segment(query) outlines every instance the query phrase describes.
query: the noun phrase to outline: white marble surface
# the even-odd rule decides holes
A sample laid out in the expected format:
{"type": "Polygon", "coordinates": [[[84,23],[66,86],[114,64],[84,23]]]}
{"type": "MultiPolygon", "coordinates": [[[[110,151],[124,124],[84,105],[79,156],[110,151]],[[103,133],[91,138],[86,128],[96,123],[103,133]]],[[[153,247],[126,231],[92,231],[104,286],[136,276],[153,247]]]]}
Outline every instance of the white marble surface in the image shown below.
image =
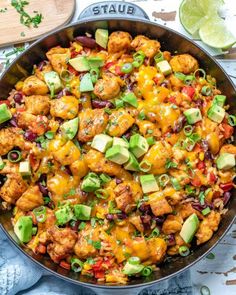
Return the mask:
{"type": "MultiPolygon", "coordinates": [[[[205,258],[201,261],[191,268],[192,283],[194,288],[194,295],[200,294],[199,290],[202,285],[206,285],[210,290],[212,295],[236,295],[236,223],[230,230],[226,236],[217,247],[214,248],[215,259],[211,260],[205,258]]],[[[181,1],[179,0],[130,0],[143,8],[152,20],[158,23],[163,24],[191,37],[184,30],[180,23],[178,15],[178,8],[181,1]],[[168,12],[172,12],[171,20],[169,21],[163,20],[161,13],[165,13],[168,12]]],[[[225,0],[228,8],[226,12],[227,16],[227,21],[230,23],[234,33],[236,34],[236,25],[231,25],[236,22],[235,18],[236,16],[236,0],[225,0]]],[[[236,83],[236,60],[228,62],[222,61],[220,62],[235,83],[236,83]]],[[[77,0],[77,7],[73,20],[76,20],[80,12],[87,6],[92,3],[101,2],[94,0],[77,0]]],[[[219,53],[219,51],[208,47],[199,41],[197,41],[199,45],[205,48],[213,55],[219,53]]],[[[4,55],[1,55],[3,51],[2,49],[0,52],[0,62],[4,60],[4,55]]],[[[6,52],[11,50],[11,48],[5,48],[6,52]]]]}

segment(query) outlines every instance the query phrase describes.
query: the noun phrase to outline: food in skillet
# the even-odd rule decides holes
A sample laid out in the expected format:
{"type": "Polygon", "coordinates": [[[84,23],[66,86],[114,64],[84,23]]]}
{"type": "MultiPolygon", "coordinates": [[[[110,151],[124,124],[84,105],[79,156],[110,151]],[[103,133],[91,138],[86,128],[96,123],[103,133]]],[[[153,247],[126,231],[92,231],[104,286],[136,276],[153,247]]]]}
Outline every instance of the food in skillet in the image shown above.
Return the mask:
{"type": "Polygon", "coordinates": [[[13,224],[15,232],[21,242],[36,253],[46,255],[62,267],[89,276],[106,283],[125,284],[130,276],[149,276],[169,256],[178,255],[185,256],[189,254],[193,245],[206,243],[218,228],[222,216],[227,210],[225,206],[230,198],[233,185],[236,149],[232,142],[236,118],[228,113],[227,99],[217,88],[215,79],[204,72],[194,57],[188,54],[173,55],[169,52],[161,51],[159,42],[140,35],[133,38],[126,32],[114,32],[108,36],[108,31],[97,29],[94,40],[91,36],[78,36],[67,48],[53,47],[46,53],[47,59],[35,66],[32,75],[17,83],[6,101],[2,101],[0,107],[0,141],[1,207],[7,210],[14,206],[13,224]]]}

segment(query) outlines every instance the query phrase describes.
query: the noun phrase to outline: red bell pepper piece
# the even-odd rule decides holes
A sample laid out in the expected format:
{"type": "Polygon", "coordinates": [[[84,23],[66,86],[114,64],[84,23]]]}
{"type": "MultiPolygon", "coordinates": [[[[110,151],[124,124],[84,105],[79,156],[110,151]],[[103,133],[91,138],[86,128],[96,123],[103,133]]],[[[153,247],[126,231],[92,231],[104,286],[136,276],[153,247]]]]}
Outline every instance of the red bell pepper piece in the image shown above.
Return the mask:
{"type": "Polygon", "coordinates": [[[197,165],[197,167],[200,171],[201,170],[205,169],[205,163],[203,161],[199,161],[197,165]]]}
{"type": "Polygon", "coordinates": [[[78,72],[70,65],[68,65],[68,71],[75,75],[78,75],[78,72]]]}
{"type": "Polygon", "coordinates": [[[230,191],[234,186],[232,182],[228,182],[230,183],[222,183],[220,184],[220,188],[225,192],[230,191]]]}
{"type": "Polygon", "coordinates": [[[124,75],[123,71],[122,73],[121,71],[121,67],[120,66],[116,66],[115,69],[115,73],[120,76],[124,75]]]}
{"type": "Polygon", "coordinates": [[[70,270],[71,266],[68,262],[64,261],[61,261],[59,265],[61,265],[59,266],[65,269],[70,270]]]}
{"type": "Polygon", "coordinates": [[[115,62],[109,62],[104,65],[104,69],[108,70],[111,66],[115,65],[115,62]]]}
{"type": "Polygon", "coordinates": [[[216,182],[217,178],[213,172],[210,172],[209,176],[209,180],[211,184],[214,184],[216,182]]]}
{"type": "Polygon", "coordinates": [[[195,89],[191,86],[184,86],[182,89],[182,93],[185,94],[192,99],[195,93],[195,89]]]}
{"type": "Polygon", "coordinates": [[[234,129],[233,127],[228,124],[224,123],[222,123],[222,126],[224,130],[224,138],[228,139],[229,138],[233,135],[234,129]]]}
{"type": "Polygon", "coordinates": [[[177,104],[176,99],[176,98],[172,96],[168,98],[169,102],[174,103],[172,104],[177,104]]]}
{"type": "Polygon", "coordinates": [[[195,176],[191,181],[191,184],[196,187],[201,187],[201,182],[199,178],[200,177],[195,176]]]}
{"type": "Polygon", "coordinates": [[[105,272],[104,270],[99,270],[101,271],[96,271],[95,270],[94,275],[96,279],[104,278],[105,272]]]}
{"type": "Polygon", "coordinates": [[[3,104],[7,104],[5,105],[10,106],[10,102],[7,100],[0,100],[0,105],[3,104]]]}

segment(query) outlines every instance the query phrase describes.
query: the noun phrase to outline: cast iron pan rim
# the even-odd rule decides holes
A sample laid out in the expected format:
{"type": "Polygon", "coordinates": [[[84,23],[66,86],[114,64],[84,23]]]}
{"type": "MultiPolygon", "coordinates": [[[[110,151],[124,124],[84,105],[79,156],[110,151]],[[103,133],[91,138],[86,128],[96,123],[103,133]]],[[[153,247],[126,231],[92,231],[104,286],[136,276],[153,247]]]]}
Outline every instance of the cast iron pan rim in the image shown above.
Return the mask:
{"type": "MultiPolygon", "coordinates": [[[[145,283],[141,283],[132,285],[120,285],[118,286],[102,285],[82,282],[77,280],[75,280],[60,274],[48,268],[35,259],[22,249],[13,238],[7,231],[1,223],[0,226],[7,237],[11,242],[11,243],[15,245],[18,250],[26,256],[37,265],[57,277],[74,284],[86,287],[93,289],[99,288],[100,289],[113,289],[115,290],[130,289],[139,287],[144,289],[149,286],[173,277],[183,272],[192,266],[199,261],[204,257],[221,241],[228,231],[234,222],[236,218],[234,217],[222,235],[218,239],[216,243],[212,246],[203,254],[196,259],[191,263],[187,265],[183,268],[165,277],[145,283]]],[[[208,52],[193,41],[191,39],[176,31],[156,23],[152,21],[141,19],[125,17],[126,18],[119,17],[115,17],[106,16],[101,19],[101,17],[97,17],[90,19],[84,19],[74,22],[71,24],[55,30],[47,34],[43,37],[34,42],[12,62],[10,66],[4,70],[1,79],[5,76],[9,69],[14,65],[20,60],[22,56],[27,55],[28,51],[35,46],[45,39],[49,36],[59,32],[73,27],[80,24],[84,24],[98,21],[127,20],[127,21],[143,23],[147,25],[151,24],[162,29],[173,33],[178,35],[182,38],[185,39],[196,46],[199,50],[205,53],[216,65],[223,72],[236,93],[236,87],[233,83],[231,79],[225,71],[221,66],[208,52]]]]}

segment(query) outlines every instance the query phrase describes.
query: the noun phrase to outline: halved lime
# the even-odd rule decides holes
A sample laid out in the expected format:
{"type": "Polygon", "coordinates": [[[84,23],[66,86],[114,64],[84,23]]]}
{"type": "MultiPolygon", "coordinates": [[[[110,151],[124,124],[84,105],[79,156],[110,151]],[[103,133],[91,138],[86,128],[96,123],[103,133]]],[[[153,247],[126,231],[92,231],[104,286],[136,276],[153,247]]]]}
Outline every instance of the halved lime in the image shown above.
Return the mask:
{"type": "Polygon", "coordinates": [[[180,6],[179,13],[180,20],[185,29],[191,34],[195,34],[206,21],[214,15],[217,16],[217,12],[219,7],[224,3],[223,0],[183,0],[180,6]]]}
{"type": "Polygon", "coordinates": [[[214,16],[210,18],[200,27],[199,32],[200,37],[203,42],[208,45],[215,48],[219,48],[226,49],[230,47],[232,47],[232,45],[236,43],[236,38],[228,29],[225,24],[224,20],[222,19],[218,16],[214,16]]]}

